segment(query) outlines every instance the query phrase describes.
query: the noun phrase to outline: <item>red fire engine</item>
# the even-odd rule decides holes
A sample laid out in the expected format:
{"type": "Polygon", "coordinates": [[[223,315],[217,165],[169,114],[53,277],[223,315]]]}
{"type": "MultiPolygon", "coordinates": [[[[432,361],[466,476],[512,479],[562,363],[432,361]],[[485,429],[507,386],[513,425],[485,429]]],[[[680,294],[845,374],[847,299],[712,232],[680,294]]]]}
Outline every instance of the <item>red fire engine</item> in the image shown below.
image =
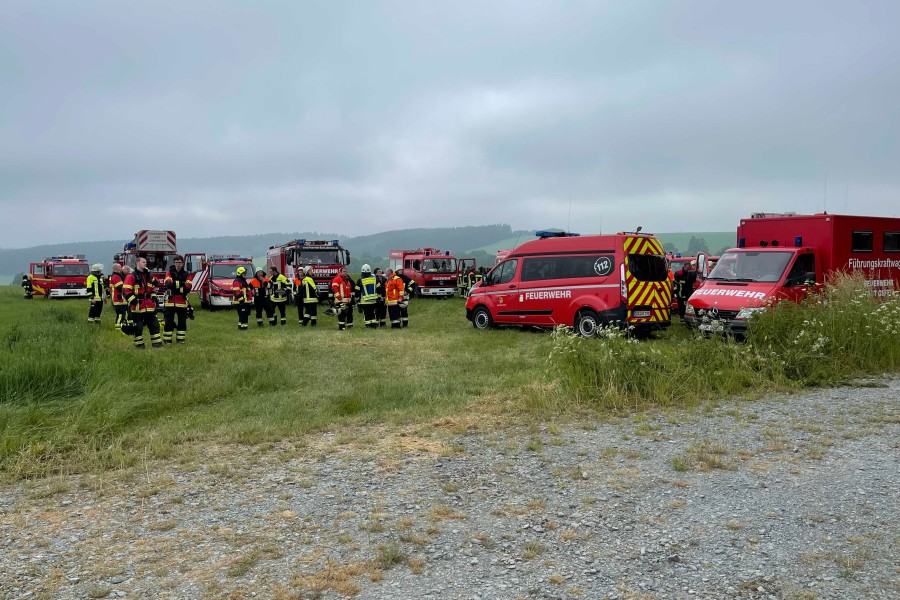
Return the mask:
{"type": "Polygon", "coordinates": [[[315,281],[320,301],[328,298],[330,291],[330,283],[342,268],[350,263],[350,253],[340,245],[339,240],[330,241],[297,239],[277,246],[271,246],[267,253],[267,272],[270,267],[274,266],[291,281],[295,278],[298,270],[306,266],[312,266],[311,276],[315,281]]]}
{"type": "Polygon", "coordinates": [[[29,269],[35,296],[44,296],[48,298],[87,298],[90,294],[85,283],[91,269],[84,255],[44,257],[41,262],[30,263],[29,269]]]}
{"type": "Polygon", "coordinates": [[[192,291],[198,294],[202,307],[213,310],[222,307],[230,307],[233,303],[232,285],[236,275],[237,268],[243,266],[246,270],[248,279],[253,278],[254,267],[252,257],[242,257],[238,255],[211,255],[207,260],[206,253],[190,253],[185,256],[187,270],[193,273],[192,278],[192,291]]]}
{"type": "Polygon", "coordinates": [[[391,250],[389,254],[389,265],[391,269],[403,268],[404,274],[415,281],[417,288],[417,294],[421,296],[446,297],[452,297],[456,290],[459,271],[456,258],[447,251],[442,251],[435,248],[426,247],[414,250],[391,250]]]}
{"type": "MultiPolygon", "coordinates": [[[[877,296],[889,296],[900,293],[900,218],[820,214],[810,215],[777,215],[757,213],[747,219],[742,219],[737,230],[737,247],[724,253],[688,302],[686,318],[689,324],[706,331],[713,331],[711,319],[719,322],[726,332],[740,336],[746,331],[750,317],[775,300],[785,299],[799,301],[839,273],[862,273],[871,292],[877,296]]],[[[702,274],[708,271],[707,256],[701,254],[697,259],[702,274]]]]}
{"type": "Polygon", "coordinates": [[[129,266],[134,270],[138,256],[147,258],[147,266],[150,271],[160,282],[160,286],[157,290],[157,300],[158,306],[162,307],[165,299],[165,289],[162,285],[167,270],[173,263],[174,257],[177,253],[176,242],[176,234],[169,230],[141,230],[136,233],[132,241],[125,244],[122,253],[114,254],[113,262],[129,266]]]}

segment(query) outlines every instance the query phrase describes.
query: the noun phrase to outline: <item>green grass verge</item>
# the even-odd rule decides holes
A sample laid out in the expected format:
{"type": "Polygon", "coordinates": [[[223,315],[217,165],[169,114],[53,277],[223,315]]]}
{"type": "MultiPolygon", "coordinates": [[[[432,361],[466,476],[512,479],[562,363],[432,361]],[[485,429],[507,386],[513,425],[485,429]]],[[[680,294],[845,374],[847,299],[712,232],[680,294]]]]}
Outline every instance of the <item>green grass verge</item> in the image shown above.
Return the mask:
{"type": "Polygon", "coordinates": [[[485,414],[502,421],[554,419],[560,416],[658,406],[685,406],[733,394],[757,394],[767,390],[831,384],[851,378],[897,370],[900,365],[900,298],[880,304],[862,294],[857,283],[849,282],[821,301],[779,306],[754,322],[756,334],[746,345],[719,339],[697,339],[680,325],[648,342],[634,342],[618,336],[583,341],[560,332],[549,334],[517,330],[475,331],[465,319],[463,300],[418,300],[411,304],[411,327],[407,330],[367,330],[359,326],[348,332],[337,332],[335,318],[321,315],[319,328],[300,328],[293,306],[288,327],[237,330],[234,311],[198,312],[197,320],[189,322],[188,344],[155,350],[135,351],[130,339],[112,329],[112,307],[105,307],[103,326],[86,323],[86,301],[21,300],[19,290],[0,287],[0,477],[5,480],[129,467],[147,459],[168,457],[200,443],[254,443],[303,438],[307,433],[363,424],[412,425],[444,417],[465,417],[477,423],[485,414]]]}

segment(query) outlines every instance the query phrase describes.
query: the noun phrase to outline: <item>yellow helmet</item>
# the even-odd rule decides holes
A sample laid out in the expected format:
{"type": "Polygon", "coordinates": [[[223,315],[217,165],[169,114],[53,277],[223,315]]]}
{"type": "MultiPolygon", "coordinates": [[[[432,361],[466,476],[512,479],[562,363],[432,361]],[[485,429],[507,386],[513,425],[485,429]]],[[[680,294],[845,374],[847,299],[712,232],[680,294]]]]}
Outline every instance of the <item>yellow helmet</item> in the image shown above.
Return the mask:
{"type": "Polygon", "coordinates": [[[236,275],[239,276],[243,276],[246,272],[246,268],[243,266],[239,266],[236,270],[236,275]]]}

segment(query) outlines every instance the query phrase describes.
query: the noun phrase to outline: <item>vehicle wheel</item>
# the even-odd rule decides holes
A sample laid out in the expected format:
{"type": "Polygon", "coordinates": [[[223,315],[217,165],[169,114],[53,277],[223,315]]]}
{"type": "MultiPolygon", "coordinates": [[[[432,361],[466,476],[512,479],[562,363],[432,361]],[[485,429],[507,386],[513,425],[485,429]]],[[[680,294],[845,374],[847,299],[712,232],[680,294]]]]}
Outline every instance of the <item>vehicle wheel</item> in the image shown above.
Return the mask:
{"type": "Polygon", "coordinates": [[[472,318],[473,327],[480,330],[488,329],[493,327],[493,320],[488,309],[482,306],[478,306],[474,312],[472,318]]]}
{"type": "Polygon", "coordinates": [[[595,336],[600,325],[600,319],[595,311],[587,309],[579,311],[576,317],[574,326],[577,333],[583,337],[591,337],[595,336]]]}

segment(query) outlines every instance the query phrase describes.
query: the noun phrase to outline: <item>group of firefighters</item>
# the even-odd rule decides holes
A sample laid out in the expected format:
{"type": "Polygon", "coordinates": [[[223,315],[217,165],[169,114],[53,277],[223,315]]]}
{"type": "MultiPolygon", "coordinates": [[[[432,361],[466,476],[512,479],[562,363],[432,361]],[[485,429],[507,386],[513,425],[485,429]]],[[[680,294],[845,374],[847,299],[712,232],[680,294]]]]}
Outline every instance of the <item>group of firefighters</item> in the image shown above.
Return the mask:
{"type": "MultiPolygon", "coordinates": [[[[385,273],[379,267],[374,270],[366,263],[361,269],[360,279],[354,281],[344,266],[330,284],[328,314],[336,315],[339,331],[353,327],[353,307],[363,314],[365,326],[369,328],[385,327],[389,317],[392,328],[408,327],[408,303],[414,292],[415,282],[399,269],[395,272],[389,268],[385,273]]],[[[264,326],[263,316],[264,312],[270,326],[276,326],[279,317],[282,326],[286,325],[286,306],[292,294],[297,306],[299,323],[303,326],[317,326],[319,294],[309,266],[297,270],[297,276],[291,282],[273,266],[268,277],[263,269],[257,269],[252,278],[247,280],[248,273],[246,267],[238,267],[232,289],[233,301],[238,313],[238,329],[248,330],[251,310],[255,310],[257,326],[264,326]]]]}
{"type": "Polygon", "coordinates": [[[476,268],[474,267],[470,267],[464,271],[460,271],[457,277],[457,288],[459,291],[461,297],[467,297],[472,288],[483,279],[486,272],[484,266],[476,268]]]}
{"type": "MultiPolygon", "coordinates": [[[[110,299],[116,315],[115,327],[127,335],[132,335],[135,348],[145,348],[144,331],[146,327],[151,347],[159,347],[169,343],[182,343],[186,342],[187,320],[195,318],[187,295],[193,290],[190,273],[185,270],[183,256],[177,255],[162,281],[148,269],[146,257],[137,258],[135,268],[114,263],[112,276],[104,277],[102,264],[94,264],[86,281],[90,304],[87,322],[100,324],[104,301],[110,299]],[[157,313],[157,290],[161,285],[165,290],[162,333],[157,313]]],[[[403,269],[374,270],[367,264],[362,266],[360,278],[355,282],[343,267],[330,284],[329,307],[325,312],[337,316],[339,331],[353,327],[353,307],[363,314],[366,328],[386,327],[388,317],[392,328],[408,327],[408,301],[414,294],[415,282],[403,273],[403,269]]],[[[239,330],[247,330],[251,310],[255,309],[257,325],[262,327],[264,313],[270,326],[286,325],[286,307],[292,296],[297,306],[299,323],[303,326],[317,326],[319,294],[309,266],[299,269],[293,282],[272,266],[268,277],[263,269],[257,269],[252,278],[247,280],[248,270],[242,266],[237,269],[232,289],[233,303],[237,309],[239,330]]],[[[21,282],[27,300],[33,298],[33,285],[26,274],[21,282]]]]}

